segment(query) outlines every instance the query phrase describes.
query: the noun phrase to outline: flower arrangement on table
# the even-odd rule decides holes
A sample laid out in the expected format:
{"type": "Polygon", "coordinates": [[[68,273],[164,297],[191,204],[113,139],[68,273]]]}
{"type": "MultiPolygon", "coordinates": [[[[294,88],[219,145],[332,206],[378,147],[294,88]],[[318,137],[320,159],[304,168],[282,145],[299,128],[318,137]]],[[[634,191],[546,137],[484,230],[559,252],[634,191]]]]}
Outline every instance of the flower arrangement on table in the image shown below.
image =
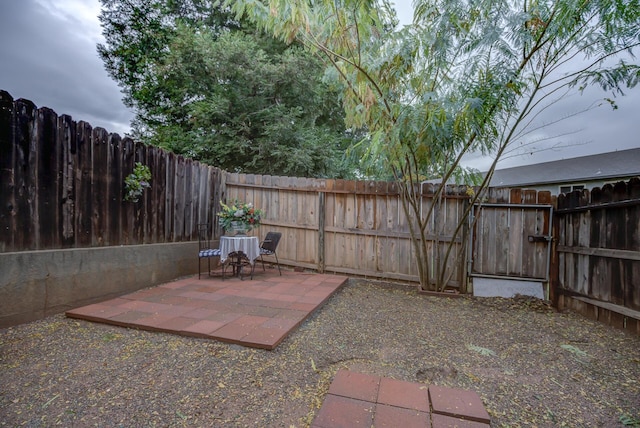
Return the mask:
{"type": "Polygon", "coordinates": [[[230,205],[224,204],[221,200],[221,211],[217,214],[219,217],[219,223],[225,231],[229,232],[234,231],[243,233],[259,226],[260,225],[261,217],[265,214],[262,210],[255,208],[252,203],[247,203],[236,200],[230,205]]]}

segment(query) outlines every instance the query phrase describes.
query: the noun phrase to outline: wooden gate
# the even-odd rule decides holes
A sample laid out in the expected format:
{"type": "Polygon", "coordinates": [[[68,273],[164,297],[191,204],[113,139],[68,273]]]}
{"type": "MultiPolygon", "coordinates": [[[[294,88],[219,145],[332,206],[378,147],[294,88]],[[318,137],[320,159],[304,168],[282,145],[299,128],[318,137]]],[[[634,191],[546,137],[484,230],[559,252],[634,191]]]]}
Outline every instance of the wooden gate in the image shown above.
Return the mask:
{"type": "Polygon", "coordinates": [[[548,298],[549,265],[550,257],[550,243],[552,239],[552,205],[494,203],[474,206],[473,216],[474,226],[470,247],[471,251],[469,274],[473,283],[474,294],[482,296],[492,295],[510,297],[517,293],[534,295],[538,297],[548,298]]]}

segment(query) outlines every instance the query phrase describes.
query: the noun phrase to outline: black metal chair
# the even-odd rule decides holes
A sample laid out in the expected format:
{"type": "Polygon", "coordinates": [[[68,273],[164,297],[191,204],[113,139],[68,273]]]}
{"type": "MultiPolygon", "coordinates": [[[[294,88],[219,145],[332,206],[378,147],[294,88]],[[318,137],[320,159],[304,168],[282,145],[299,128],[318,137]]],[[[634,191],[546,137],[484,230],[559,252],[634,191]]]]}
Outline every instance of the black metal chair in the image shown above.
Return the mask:
{"type": "Polygon", "coordinates": [[[268,232],[265,238],[260,245],[260,259],[263,267],[263,271],[266,271],[264,263],[263,255],[275,256],[277,267],[278,265],[279,274],[282,275],[280,266],[276,251],[278,245],[282,235],[280,232],[268,232]]]}
{"type": "MultiPolygon", "coordinates": [[[[200,280],[201,274],[201,262],[203,258],[206,258],[208,263],[208,273],[211,277],[211,267],[210,263],[212,257],[220,257],[221,253],[219,248],[213,249],[210,244],[209,233],[209,224],[198,224],[199,253],[198,254],[199,262],[198,260],[199,269],[199,273],[198,277],[200,280]]],[[[223,272],[223,280],[224,278],[224,270],[223,272]]]]}

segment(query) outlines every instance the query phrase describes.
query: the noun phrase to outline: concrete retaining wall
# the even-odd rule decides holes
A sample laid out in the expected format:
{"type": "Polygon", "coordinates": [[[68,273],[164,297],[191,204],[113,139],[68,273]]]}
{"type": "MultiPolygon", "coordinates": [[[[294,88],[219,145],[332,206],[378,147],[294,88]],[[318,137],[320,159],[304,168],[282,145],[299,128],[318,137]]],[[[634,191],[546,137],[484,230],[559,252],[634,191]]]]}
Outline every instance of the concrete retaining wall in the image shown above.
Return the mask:
{"type": "Polygon", "coordinates": [[[180,277],[196,274],[198,269],[198,242],[173,243],[77,249],[0,253],[0,329],[39,319],[74,308],[170,281],[180,277]]]}

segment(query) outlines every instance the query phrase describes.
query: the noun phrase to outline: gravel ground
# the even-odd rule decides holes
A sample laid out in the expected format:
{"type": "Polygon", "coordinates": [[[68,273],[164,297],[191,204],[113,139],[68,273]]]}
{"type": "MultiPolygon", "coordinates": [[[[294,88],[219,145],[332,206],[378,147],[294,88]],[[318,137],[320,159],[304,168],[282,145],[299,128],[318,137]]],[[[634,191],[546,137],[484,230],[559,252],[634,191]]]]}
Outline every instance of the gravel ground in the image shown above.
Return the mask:
{"type": "Polygon", "coordinates": [[[543,302],[526,298],[439,298],[418,293],[412,288],[353,280],[274,351],[257,350],[206,340],[120,328],[55,316],[0,331],[0,426],[63,427],[308,427],[321,404],[334,374],[341,368],[405,380],[474,390],[480,395],[496,427],[609,427],[640,426],[640,338],[571,313],[558,313],[543,302]]]}

